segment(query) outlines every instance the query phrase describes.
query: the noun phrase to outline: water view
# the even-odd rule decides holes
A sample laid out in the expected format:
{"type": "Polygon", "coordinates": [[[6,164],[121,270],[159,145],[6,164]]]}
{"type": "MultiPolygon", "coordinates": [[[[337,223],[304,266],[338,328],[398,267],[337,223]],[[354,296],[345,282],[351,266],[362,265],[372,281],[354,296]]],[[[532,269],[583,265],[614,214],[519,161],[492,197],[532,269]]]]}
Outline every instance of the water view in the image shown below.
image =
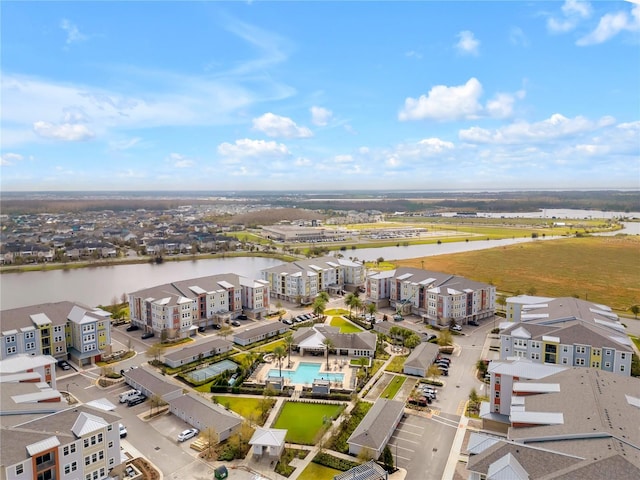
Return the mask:
{"type": "MultiPolygon", "coordinates": [[[[304,384],[311,385],[314,380],[319,379],[327,380],[334,382],[342,383],[345,375],[341,373],[327,373],[329,372],[319,373],[322,365],[318,363],[301,362],[295,370],[282,370],[282,376],[289,379],[294,384],[304,384]]],[[[268,376],[272,377],[276,377],[280,376],[280,369],[270,369],[268,376]]]]}

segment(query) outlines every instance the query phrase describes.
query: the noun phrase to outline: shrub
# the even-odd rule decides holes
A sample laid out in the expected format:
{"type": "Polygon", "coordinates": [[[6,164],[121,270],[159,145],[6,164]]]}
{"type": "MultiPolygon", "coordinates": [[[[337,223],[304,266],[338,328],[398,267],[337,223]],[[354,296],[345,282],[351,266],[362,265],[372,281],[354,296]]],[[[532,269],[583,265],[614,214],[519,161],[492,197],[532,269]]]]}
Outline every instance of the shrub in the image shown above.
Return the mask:
{"type": "Polygon", "coordinates": [[[320,452],[313,458],[312,462],[331,468],[342,471],[346,471],[359,465],[359,463],[344,459],[335,457],[327,453],[320,452]]]}
{"type": "Polygon", "coordinates": [[[336,433],[331,439],[328,447],[342,453],[348,453],[348,447],[347,440],[373,405],[371,403],[359,401],[352,410],[350,415],[342,421],[336,433]]]}

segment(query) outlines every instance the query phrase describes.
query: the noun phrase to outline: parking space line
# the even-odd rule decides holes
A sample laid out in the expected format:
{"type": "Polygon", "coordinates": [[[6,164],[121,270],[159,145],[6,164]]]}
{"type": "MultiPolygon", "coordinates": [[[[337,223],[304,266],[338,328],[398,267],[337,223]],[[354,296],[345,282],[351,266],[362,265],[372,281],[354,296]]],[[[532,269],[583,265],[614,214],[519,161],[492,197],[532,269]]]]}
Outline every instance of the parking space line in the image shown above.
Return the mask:
{"type": "Polygon", "coordinates": [[[420,444],[420,442],[414,441],[409,440],[401,437],[396,436],[392,436],[391,438],[402,441],[402,442],[406,442],[414,444],[420,444]]]}
{"type": "Polygon", "coordinates": [[[420,433],[415,433],[402,430],[400,432],[404,434],[405,433],[410,435],[419,436],[417,437],[422,437],[422,434],[420,433]]]}
{"type": "Polygon", "coordinates": [[[415,452],[415,450],[400,446],[397,444],[393,445],[394,450],[396,448],[397,448],[401,450],[405,450],[409,452],[415,452]]]}
{"type": "Polygon", "coordinates": [[[418,429],[423,430],[424,430],[424,427],[407,423],[405,423],[399,428],[409,427],[418,429]]]}

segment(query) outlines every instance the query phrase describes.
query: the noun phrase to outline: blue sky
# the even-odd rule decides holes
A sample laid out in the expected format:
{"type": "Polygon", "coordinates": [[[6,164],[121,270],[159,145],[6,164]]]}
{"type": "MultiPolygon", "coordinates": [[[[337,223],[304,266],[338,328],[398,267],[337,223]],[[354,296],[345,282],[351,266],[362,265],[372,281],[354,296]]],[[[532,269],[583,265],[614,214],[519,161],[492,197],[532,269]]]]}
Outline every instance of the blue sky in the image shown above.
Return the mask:
{"type": "Polygon", "coordinates": [[[162,2],[2,2],[1,7],[1,186],[4,191],[55,190],[208,190],[447,189],[640,188],[640,6],[627,2],[586,2],[573,0],[564,2],[162,2]]]}

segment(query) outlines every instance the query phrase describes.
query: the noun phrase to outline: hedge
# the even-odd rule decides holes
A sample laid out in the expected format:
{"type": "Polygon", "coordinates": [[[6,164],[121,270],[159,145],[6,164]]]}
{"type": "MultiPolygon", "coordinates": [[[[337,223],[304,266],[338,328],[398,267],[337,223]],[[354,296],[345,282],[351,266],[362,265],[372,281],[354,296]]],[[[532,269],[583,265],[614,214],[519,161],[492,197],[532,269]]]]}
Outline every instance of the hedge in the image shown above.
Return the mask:
{"type": "Polygon", "coordinates": [[[346,471],[359,465],[360,463],[336,457],[324,452],[320,452],[313,458],[312,462],[331,468],[342,471],[346,471]]]}

